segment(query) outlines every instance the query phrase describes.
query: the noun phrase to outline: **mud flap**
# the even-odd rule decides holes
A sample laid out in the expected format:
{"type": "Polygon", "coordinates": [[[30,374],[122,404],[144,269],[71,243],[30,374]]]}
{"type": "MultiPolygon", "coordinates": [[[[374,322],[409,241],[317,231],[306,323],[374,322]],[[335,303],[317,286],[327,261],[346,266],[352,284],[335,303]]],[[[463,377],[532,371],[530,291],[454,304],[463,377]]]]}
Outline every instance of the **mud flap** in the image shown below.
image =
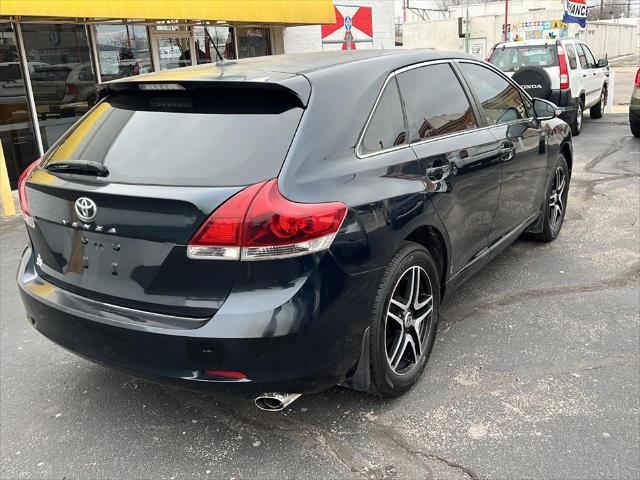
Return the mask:
{"type": "Polygon", "coordinates": [[[529,226],[525,231],[525,233],[541,233],[544,227],[544,211],[541,211],[536,221],[529,226]]]}
{"type": "Polygon", "coordinates": [[[367,327],[364,332],[362,340],[361,354],[357,363],[350,373],[347,379],[339,385],[359,391],[368,391],[370,386],[370,364],[369,345],[370,327],[367,327]]]}

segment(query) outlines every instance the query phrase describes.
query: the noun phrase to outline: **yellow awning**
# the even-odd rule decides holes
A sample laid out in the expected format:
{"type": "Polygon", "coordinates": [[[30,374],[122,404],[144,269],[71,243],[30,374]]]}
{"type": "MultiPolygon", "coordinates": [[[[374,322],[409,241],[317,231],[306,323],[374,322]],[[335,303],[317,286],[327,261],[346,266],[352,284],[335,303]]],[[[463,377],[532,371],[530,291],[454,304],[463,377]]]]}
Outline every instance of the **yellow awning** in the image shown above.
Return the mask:
{"type": "Polygon", "coordinates": [[[315,24],[336,22],[333,0],[149,0],[0,0],[0,16],[11,16],[90,19],[139,19],[162,20],[220,20],[230,22],[247,22],[281,24],[315,24]]]}

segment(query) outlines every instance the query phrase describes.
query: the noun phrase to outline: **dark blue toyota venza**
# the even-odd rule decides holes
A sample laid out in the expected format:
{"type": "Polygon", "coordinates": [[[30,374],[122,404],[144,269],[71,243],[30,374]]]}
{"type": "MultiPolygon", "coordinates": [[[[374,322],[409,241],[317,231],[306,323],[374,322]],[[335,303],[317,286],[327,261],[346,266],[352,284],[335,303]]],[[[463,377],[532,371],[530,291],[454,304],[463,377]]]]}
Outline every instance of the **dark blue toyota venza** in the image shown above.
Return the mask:
{"type": "Polygon", "coordinates": [[[571,132],[551,103],[530,97],[495,67],[462,54],[422,50],[368,51],[264,57],[174,70],[101,84],[96,105],[20,178],[19,193],[30,241],[19,267],[18,281],[30,323],[43,335],[80,356],[151,380],[190,387],[255,392],[262,409],[281,409],[300,395],[339,384],[388,398],[404,393],[419,379],[434,343],[440,303],[461,283],[522,234],[546,242],[558,236],[565,213],[572,162],[571,132]]]}

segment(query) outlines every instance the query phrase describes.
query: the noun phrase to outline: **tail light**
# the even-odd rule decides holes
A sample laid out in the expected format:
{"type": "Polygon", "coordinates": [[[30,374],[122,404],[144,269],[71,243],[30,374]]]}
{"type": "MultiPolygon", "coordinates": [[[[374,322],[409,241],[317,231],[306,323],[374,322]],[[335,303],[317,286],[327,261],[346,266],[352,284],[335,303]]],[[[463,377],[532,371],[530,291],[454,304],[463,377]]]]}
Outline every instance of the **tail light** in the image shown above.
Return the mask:
{"type": "Polygon", "coordinates": [[[66,84],[66,93],[70,95],[78,95],[79,91],[79,87],[77,85],[73,84],[66,84]]]}
{"type": "Polygon", "coordinates": [[[229,371],[215,370],[205,369],[204,374],[208,376],[219,377],[232,380],[244,380],[248,378],[244,373],[235,371],[229,371]]]}
{"type": "Polygon", "coordinates": [[[37,168],[41,161],[41,157],[28,166],[19,177],[18,186],[18,191],[20,204],[24,220],[29,226],[33,228],[35,224],[31,214],[27,196],[26,193],[26,182],[29,177],[35,168],[37,168]]]}
{"type": "Polygon", "coordinates": [[[199,259],[259,260],[295,257],[328,249],[346,216],[347,208],[344,204],[337,202],[308,204],[296,203],[284,198],[278,190],[277,179],[273,179],[248,187],[234,196],[217,209],[203,224],[188,244],[187,254],[190,258],[199,259]]]}
{"type": "Polygon", "coordinates": [[[568,68],[566,54],[564,48],[559,41],[557,44],[557,50],[559,62],[560,76],[560,89],[563,90],[569,89],[570,85],[568,68]]]}
{"type": "Polygon", "coordinates": [[[635,87],[640,87],[640,70],[639,68],[636,74],[635,81],[635,87]]]}

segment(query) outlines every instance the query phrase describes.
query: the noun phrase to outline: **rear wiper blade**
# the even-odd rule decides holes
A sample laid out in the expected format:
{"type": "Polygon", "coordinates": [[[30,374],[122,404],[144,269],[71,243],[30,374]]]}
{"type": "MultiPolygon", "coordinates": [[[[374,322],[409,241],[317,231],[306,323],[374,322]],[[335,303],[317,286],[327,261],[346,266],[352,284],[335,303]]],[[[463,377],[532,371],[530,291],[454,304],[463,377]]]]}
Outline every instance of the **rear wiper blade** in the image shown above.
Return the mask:
{"type": "Polygon", "coordinates": [[[83,160],[66,160],[64,161],[56,161],[48,164],[45,168],[47,171],[63,173],[82,174],[94,174],[98,176],[104,176],[108,175],[108,169],[101,163],[93,161],[83,160]]]}

